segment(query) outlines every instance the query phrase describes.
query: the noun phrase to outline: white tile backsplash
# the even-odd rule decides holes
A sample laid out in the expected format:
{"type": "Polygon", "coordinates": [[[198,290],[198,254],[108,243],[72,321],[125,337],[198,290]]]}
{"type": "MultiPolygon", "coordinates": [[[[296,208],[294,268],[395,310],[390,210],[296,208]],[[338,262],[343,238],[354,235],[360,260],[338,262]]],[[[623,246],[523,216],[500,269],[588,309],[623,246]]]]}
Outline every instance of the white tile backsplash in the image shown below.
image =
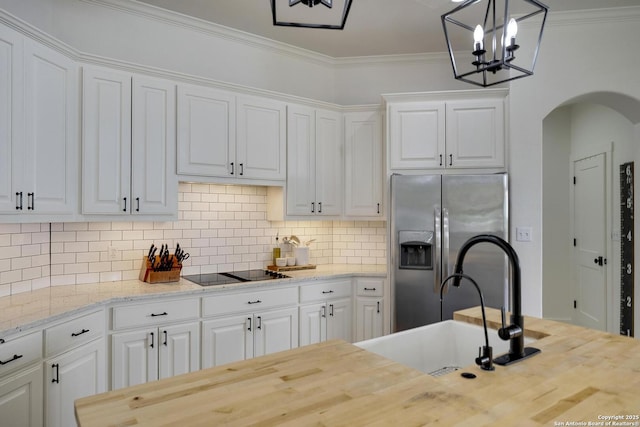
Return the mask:
{"type": "MultiPolygon", "coordinates": [[[[183,267],[183,275],[260,268],[271,264],[272,251],[278,235],[280,244],[284,236],[297,235],[302,242],[315,238],[311,245],[310,262],[314,264],[344,263],[351,264],[386,264],[386,225],[384,221],[284,221],[272,222],[266,220],[267,187],[180,183],[179,189],[178,220],[173,222],[111,222],[28,224],[0,224],[0,297],[50,286],[136,279],[142,260],[151,244],[168,244],[173,252],[177,243],[190,254],[183,267]],[[108,247],[116,248],[116,256],[111,260],[108,247]]],[[[283,256],[288,250],[287,245],[282,245],[283,256]]]]}

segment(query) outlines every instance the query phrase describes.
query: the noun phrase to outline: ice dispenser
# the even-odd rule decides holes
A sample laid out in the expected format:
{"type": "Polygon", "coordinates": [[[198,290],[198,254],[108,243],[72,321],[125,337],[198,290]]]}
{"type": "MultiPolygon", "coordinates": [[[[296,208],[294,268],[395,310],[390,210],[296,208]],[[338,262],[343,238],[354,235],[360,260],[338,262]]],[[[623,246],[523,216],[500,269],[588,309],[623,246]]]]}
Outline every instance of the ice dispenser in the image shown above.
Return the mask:
{"type": "Polygon", "coordinates": [[[427,231],[399,231],[398,241],[400,246],[400,258],[399,269],[410,269],[433,270],[433,232],[427,231]]]}

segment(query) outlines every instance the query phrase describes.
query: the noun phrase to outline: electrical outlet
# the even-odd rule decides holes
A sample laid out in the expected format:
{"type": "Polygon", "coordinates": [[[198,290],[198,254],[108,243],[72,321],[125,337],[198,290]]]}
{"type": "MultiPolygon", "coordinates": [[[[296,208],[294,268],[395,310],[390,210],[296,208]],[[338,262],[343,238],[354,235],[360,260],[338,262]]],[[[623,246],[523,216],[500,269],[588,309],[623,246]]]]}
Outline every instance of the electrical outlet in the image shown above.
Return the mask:
{"type": "Polygon", "coordinates": [[[117,248],[113,246],[109,246],[108,249],[108,254],[109,260],[117,260],[118,258],[118,250],[117,248]]]}
{"type": "Polygon", "coordinates": [[[526,242],[530,242],[532,239],[532,228],[530,227],[516,227],[516,241],[526,242]]]}

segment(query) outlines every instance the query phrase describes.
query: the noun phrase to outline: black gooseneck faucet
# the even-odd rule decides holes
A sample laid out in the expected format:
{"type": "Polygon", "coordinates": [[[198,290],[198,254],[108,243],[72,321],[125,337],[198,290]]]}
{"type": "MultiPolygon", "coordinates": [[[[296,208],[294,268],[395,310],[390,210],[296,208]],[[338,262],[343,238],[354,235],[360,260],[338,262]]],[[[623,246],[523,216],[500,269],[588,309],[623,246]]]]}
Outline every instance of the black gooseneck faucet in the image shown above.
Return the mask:
{"type": "MultiPolygon", "coordinates": [[[[528,347],[524,348],[524,317],[522,316],[521,301],[521,274],[518,257],[512,246],[503,239],[494,235],[482,234],[470,238],[460,248],[457,258],[454,273],[459,275],[463,274],[463,265],[465,256],[469,249],[475,245],[484,242],[493,244],[501,248],[508,258],[510,262],[512,279],[511,282],[511,304],[512,312],[510,317],[511,325],[506,326],[505,321],[505,307],[502,307],[502,326],[497,333],[501,339],[510,341],[510,348],[507,354],[498,357],[493,361],[499,365],[507,365],[524,359],[539,353],[539,349],[528,347]]],[[[460,286],[461,277],[455,277],[453,286],[460,286]]]]}

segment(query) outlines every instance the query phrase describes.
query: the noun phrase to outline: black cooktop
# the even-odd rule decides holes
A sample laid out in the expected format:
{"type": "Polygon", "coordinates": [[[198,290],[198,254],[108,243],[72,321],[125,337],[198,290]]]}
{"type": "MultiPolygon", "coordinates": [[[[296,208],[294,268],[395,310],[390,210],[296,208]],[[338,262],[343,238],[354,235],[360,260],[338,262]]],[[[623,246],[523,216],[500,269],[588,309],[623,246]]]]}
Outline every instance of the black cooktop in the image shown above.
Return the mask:
{"type": "Polygon", "coordinates": [[[217,273],[213,273],[190,275],[183,276],[183,278],[191,281],[202,286],[212,286],[244,282],[288,278],[291,277],[278,272],[267,270],[255,269],[257,270],[251,270],[217,273]]]}

